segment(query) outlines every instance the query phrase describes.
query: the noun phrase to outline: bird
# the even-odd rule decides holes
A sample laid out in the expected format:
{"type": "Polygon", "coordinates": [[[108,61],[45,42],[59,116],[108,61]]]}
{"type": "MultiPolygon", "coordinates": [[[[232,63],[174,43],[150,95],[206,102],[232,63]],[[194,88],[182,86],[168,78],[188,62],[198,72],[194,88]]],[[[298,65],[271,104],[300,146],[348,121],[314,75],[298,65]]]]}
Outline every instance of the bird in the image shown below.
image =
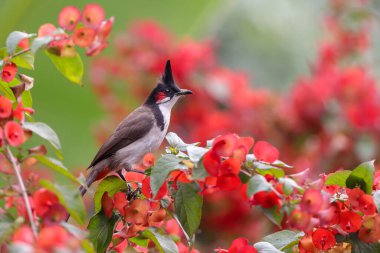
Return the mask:
{"type": "Polygon", "coordinates": [[[143,104],[130,113],[127,117],[122,120],[115,130],[99,149],[88,168],[90,171],[86,179],[86,187],[82,186],[79,188],[82,197],[94,181],[103,177],[111,172],[116,172],[125,182],[125,179],[122,174],[122,170],[130,171],[133,165],[139,163],[143,158],[145,154],[152,152],[158,149],[165,137],[169,126],[172,108],[180,98],[186,95],[192,94],[192,91],[185,89],[180,89],[174,80],[170,60],[167,60],[163,74],[154,87],[143,104]]]}

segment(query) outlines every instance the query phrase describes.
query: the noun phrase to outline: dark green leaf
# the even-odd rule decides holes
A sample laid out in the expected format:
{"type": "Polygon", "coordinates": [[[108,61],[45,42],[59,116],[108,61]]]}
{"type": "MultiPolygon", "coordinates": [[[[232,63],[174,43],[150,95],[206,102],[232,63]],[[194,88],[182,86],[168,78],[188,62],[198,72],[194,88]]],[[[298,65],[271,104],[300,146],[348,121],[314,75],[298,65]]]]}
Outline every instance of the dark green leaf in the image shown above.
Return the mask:
{"type": "Polygon", "coordinates": [[[273,188],[272,187],[270,183],[268,183],[264,176],[260,175],[255,175],[248,181],[248,185],[247,192],[248,196],[250,197],[258,192],[263,191],[268,191],[273,188]]]}
{"type": "Polygon", "coordinates": [[[362,190],[368,194],[371,194],[373,184],[375,167],[374,169],[374,161],[370,161],[361,164],[353,170],[349,176],[346,181],[346,185],[347,187],[352,189],[356,187],[360,187],[362,190]]]}
{"type": "Polygon", "coordinates": [[[57,183],[53,183],[47,180],[40,180],[40,184],[47,189],[55,193],[58,197],[59,201],[66,209],[69,213],[79,224],[83,225],[86,220],[86,210],[79,192],[75,187],[71,186],[64,186],[57,183]]]}
{"type": "Polygon", "coordinates": [[[117,192],[127,189],[127,184],[123,180],[116,176],[112,175],[105,178],[101,181],[94,196],[94,205],[95,213],[99,212],[101,209],[101,199],[104,193],[104,192],[108,192],[108,194],[111,198],[117,192]]]}
{"type": "Polygon", "coordinates": [[[165,181],[170,172],[174,171],[174,170],[178,169],[178,165],[180,164],[181,160],[174,155],[170,154],[169,154],[160,158],[156,163],[153,168],[151,172],[151,181],[150,181],[153,197],[155,197],[158,191],[165,181]]]}
{"type": "Polygon", "coordinates": [[[349,242],[351,245],[352,249],[351,253],[376,253],[380,252],[380,244],[378,243],[365,243],[360,240],[357,233],[351,233],[347,236],[343,236],[339,234],[336,235],[336,238],[337,242],[349,242]]]}
{"type": "Polygon", "coordinates": [[[46,52],[46,53],[51,60],[55,66],[59,71],[64,76],[69,80],[74,83],[81,85],[82,83],[82,79],[84,71],[83,67],[83,63],[79,54],[77,52],[74,57],[64,57],[58,56],[47,51],[46,52]]]}
{"type": "Polygon", "coordinates": [[[344,171],[339,171],[329,174],[326,179],[325,184],[326,186],[330,185],[334,185],[339,186],[346,187],[346,181],[349,176],[351,173],[351,171],[347,170],[342,170],[344,171]]]}
{"type": "Polygon", "coordinates": [[[103,253],[108,247],[112,239],[113,234],[116,223],[118,221],[118,217],[114,214],[109,219],[104,215],[103,210],[95,215],[90,219],[89,224],[87,228],[90,232],[89,240],[91,241],[97,253],[103,253]]]}
{"type": "Polygon", "coordinates": [[[178,182],[178,190],[175,195],[174,198],[175,212],[183,228],[187,234],[190,239],[198,228],[200,223],[202,213],[202,209],[203,199],[201,195],[199,195],[199,187],[195,183],[191,183],[186,184],[178,182]]]}
{"type": "Polygon", "coordinates": [[[52,36],[42,36],[44,37],[39,37],[34,39],[31,45],[31,52],[34,54],[42,47],[46,46],[49,42],[53,40],[52,36]]]}
{"type": "Polygon", "coordinates": [[[298,243],[300,235],[300,234],[293,231],[287,230],[283,230],[278,232],[277,232],[264,237],[262,240],[263,241],[271,243],[275,248],[280,249],[284,249],[293,246],[298,243]]]}
{"type": "Polygon", "coordinates": [[[157,228],[150,227],[142,232],[141,234],[142,236],[152,240],[156,246],[158,250],[162,253],[178,253],[178,248],[177,246],[171,238],[167,235],[161,234],[157,228]]]}
{"type": "Polygon", "coordinates": [[[6,40],[6,45],[8,54],[13,54],[15,51],[20,41],[25,38],[29,38],[35,35],[33,34],[28,34],[24,32],[16,31],[12,31],[8,36],[6,40]]]}
{"type": "Polygon", "coordinates": [[[41,155],[35,155],[34,157],[41,163],[51,168],[57,172],[61,175],[65,176],[65,177],[70,179],[80,184],[79,180],[62,164],[62,162],[56,159],[49,157],[41,155]]]}
{"type": "Polygon", "coordinates": [[[54,130],[44,123],[40,122],[26,122],[23,124],[23,128],[30,130],[49,142],[55,149],[58,154],[61,155],[61,145],[58,137],[54,130]]]}

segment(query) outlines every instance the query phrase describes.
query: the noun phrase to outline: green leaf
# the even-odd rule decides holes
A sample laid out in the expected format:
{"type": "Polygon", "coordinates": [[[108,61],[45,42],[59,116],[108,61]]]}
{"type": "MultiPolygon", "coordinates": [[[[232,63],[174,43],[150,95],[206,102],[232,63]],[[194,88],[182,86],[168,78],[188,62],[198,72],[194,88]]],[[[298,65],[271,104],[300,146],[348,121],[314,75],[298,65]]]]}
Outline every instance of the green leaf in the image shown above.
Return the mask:
{"type": "Polygon", "coordinates": [[[190,239],[198,228],[201,220],[203,199],[201,195],[199,195],[199,187],[194,183],[189,183],[185,184],[185,183],[178,182],[178,190],[175,195],[174,198],[175,212],[183,228],[187,234],[190,239]]]}
{"type": "MultiPolygon", "coordinates": [[[[34,69],[34,56],[30,51],[21,54],[17,56],[12,58],[11,61],[17,65],[17,67],[19,67],[27,69],[34,69]]],[[[19,51],[23,50],[21,49],[22,50],[16,50],[16,54],[19,51]]]]}
{"type": "Polygon", "coordinates": [[[362,190],[368,194],[371,194],[373,184],[375,167],[374,169],[374,161],[370,161],[361,164],[353,170],[349,176],[346,181],[346,185],[347,187],[352,189],[356,187],[360,187],[362,190]]]}
{"type": "Polygon", "coordinates": [[[8,54],[13,54],[15,51],[20,41],[25,38],[29,38],[35,35],[36,34],[28,34],[24,32],[16,31],[14,31],[10,33],[6,40],[6,45],[8,54]]]}
{"type": "Polygon", "coordinates": [[[267,242],[258,242],[254,244],[254,248],[256,249],[258,253],[284,253],[284,252],[277,249],[271,244],[267,242]]]}
{"type": "Polygon", "coordinates": [[[166,155],[165,155],[158,160],[154,166],[151,172],[151,188],[153,196],[153,198],[155,197],[158,191],[165,181],[170,172],[174,171],[174,170],[178,169],[178,165],[180,164],[181,160],[174,155],[170,154],[166,155]]]}
{"type": "Polygon", "coordinates": [[[347,170],[342,170],[344,171],[339,171],[329,174],[326,179],[325,184],[326,186],[330,185],[334,185],[339,186],[346,187],[346,181],[349,176],[351,173],[351,171],[347,170]]]}
{"type": "Polygon", "coordinates": [[[284,192],[286,195],[290,195],[293,191],[294,188],[298,189],[301,193],[302,192],[304,191],[302,187],[297,184],[293,179],[289,178],[279,178],[279,182],[283,184],[283,188],[284,192]]]}
{"type": "Polygon", "coordinates": [[[127,184],[121,179],[117,176],[112,175],[105,178],[99,183],[97,190],[94,196],[94,205],[95,213],[99,212],[102,208],[101,203],[101,199],[104,193],[104,192],[108,192],[108,194],[111,198],[117,192],[127,189],[127,184]]]}
{"type": "Polygon", "coordinates": [[[46,46],[48,43],[52,41],[53,37],[51,36],[42,36],[44,37],[39,37],[34,39],[31,45],[31,52],[34,54],[42,47],[46,46]]]}
{"type": "Polygon", "coordinates": [[[30,90],[25,90],[22,94],[22,103],[24,107],[27,107],[32,108],[33,106],[33,101],[32,96],[30,90]]]}
{"type": "Polygon", "coordinates": [[[84,251],[84,252],[89,253],[94,253],[96,252],[94,248],[93,247],[93,246],[89,240],[85,239],[81,241],[81,245],[84,251]]]}
{"type": "Polygon", "coordinates": [[[258,192],[263,191],[268,191],[272,189],[272,187],[270,183],[268,183],[264,176],[260,175],[255,175],[248,181],[248,185],[247,192],[248,196],[250,197],[258,192]]]}
{"type": "Polygon", "coordinates": [[[58,70],[64,76],[69,80],[74,83],[81,85],[82,85],[82,79],[84,71],[82,59],[78,53],[76,53],[74,57],[64,57],[58,56],[47,51],[45,51],[46,53],[53,63],[58,70]]]}
{"type": "Polygon", "coordinates": [[[58,197],[59,201],[66,209],[69,213],[79,224],[83,225],[86,220],[86,210],[84,205],[80,194],[78,190],[72,186],[64,186],[57,183],[53,183],[47,180],[40,180],[40,184],[47,189],[55,193],[58,197]]]}
{"type": "Polygon", "coordinates": [[[127,240],[131,243],[135,243],[134,244],[147,248],[145,247],[148,247],[149,241],[150,240],[142,236],[137,236],[135,237],[130,238],[127,240]]]}
{"type": "Polygon", "coordinates": [[[0,81],[0,91],[1,91],[3,95],[9,99],[14,102],[15,100],[16,102],[16,99],[12,91],[7,83],[0,81]]]}
{"type": "Polygon", "coordinates": [[[116,223],[119,217],[114,214],[109,219],[104,215],[103,210],[92,217],[91,218],[87,228],[90,232],[89,240],[91,241],[97,253],[101,253],[105,252],[109,245],[112,239],[113,234],[116,223]]]}
{"type": "Polygon", "coordinates": [[[302,234],[294,232],[295,231],[285,230],[281,230],[281,231],[274,233],[264,237],[262,240],[263,241],[271,243],[275,248],[279,249],[283,249],[291,247],[295,245],[299,242],[299,237],[303,236],[302,235],[302,234]]]}
{"type": "Polygon", "coordinates": [[[264,175],[268,174],[272,175],[277,178],[279,178],[284,177],[285,173],[282,169],[269,166],[264,167],[264,166],[260,168],[256,168],[256,172],[262,175],[264,175]]]}
{"type": "Polygon", "coordinates": [[[62,162],[56,159],[49,157],[41,155],[35,155],[34,157],[41,163],[54,170],[60,174],[61,175],[74,181],[79,184],[80,184],[79,180],[62,164],[62,162]]]}
{"type": "Polygon", "coordinates": [[[192,171],[192,175],[193,179],[197,179],[202,180],[206,178],[209,175],[204,166],[203,161],[202,159],[199,163],[195,165],[192,171]]]}
{"type": "Polygon", "coordinates": [[[270,208],[263,208],[259,206],[255,207],[262,211],[267,218],[273,223],[280,227],[283,217],[283,213],[278,210],[278,207],[275,206],[270,208]]]}
{"type": "Polygon", "coordinates": [[[54,130],[44,123],[40,122],[26,122],[23,124],[23,128],[27,129],[33,132],[49,142],[54,148],[59,156],[61,156],[61,145],[58,137],[54,130]]]}
{"type": "Polygon", "coordinates": [[[154,243],[159,251],[159,252],[164,253],[178,253],[178,248],[177,246],[171,238],[167,235],[165,235],[161,234],[157,228],[150,227],[142,232],[141,235],[146,238],[151,239],[154,243]]]}

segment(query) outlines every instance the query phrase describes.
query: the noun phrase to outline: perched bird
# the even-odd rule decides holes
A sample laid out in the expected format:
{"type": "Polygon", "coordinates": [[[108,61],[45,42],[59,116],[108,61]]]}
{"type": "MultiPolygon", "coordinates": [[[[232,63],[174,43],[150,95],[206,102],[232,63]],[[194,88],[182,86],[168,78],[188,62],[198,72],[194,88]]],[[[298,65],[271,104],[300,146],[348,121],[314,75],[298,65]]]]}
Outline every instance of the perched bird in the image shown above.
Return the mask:
{"type": "MultiPolygon", "coordinates": [[[[176,84],[173,78],[170,61],[168,60],[166,64],[164,73],[154,89],[153,89],[143,105],[137,108],[124,119],[118,126],[114,132],[102,146],[97,153],[89,166],[90,172],[86,180],[87,188],[96,180],[102,177],[112,171],[116,171],[123,180],[122,169],[130,170],[131,166],[141,161],[144,155],[157,149],[162,142],[166,134],[169,125],[172,107],[182,95],[192,94],[191,90],[180,89],[176,84]]],[[[86,188],[81,186],[80,191],[83,196],[86,192],[86,188]]]]}

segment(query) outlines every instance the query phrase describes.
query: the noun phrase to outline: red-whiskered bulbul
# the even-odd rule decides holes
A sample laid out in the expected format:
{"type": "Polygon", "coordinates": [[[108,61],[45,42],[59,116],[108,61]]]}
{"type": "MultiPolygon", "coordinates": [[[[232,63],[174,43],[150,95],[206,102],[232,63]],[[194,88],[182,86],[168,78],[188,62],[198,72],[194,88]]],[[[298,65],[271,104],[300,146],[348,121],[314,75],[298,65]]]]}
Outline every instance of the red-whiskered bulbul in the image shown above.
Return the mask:
{"type": "MultiPolygon", "coordinates": [[[[121,173],[122,169],[130,170],[133,165],[140,162],[144,155],[157,149],[160,145],[166,135],[170,120],[171,110],[174,105],[181,96],[193,93],[190,90],[180,89],[176,84],[173,78],[170,61],[168,60],[166,64],[164,73],[146,100],[144,104],[136,109],[125,118],[118,126],[114,132],[101,147],[88,168],[91,170],[86,180],[87,188],[99,177],[104,176],[112,171],[116,171],[124,179],[121,173]]],[[[86,191],[85,187],[79,188],[83,197],[86,191]]]]}

